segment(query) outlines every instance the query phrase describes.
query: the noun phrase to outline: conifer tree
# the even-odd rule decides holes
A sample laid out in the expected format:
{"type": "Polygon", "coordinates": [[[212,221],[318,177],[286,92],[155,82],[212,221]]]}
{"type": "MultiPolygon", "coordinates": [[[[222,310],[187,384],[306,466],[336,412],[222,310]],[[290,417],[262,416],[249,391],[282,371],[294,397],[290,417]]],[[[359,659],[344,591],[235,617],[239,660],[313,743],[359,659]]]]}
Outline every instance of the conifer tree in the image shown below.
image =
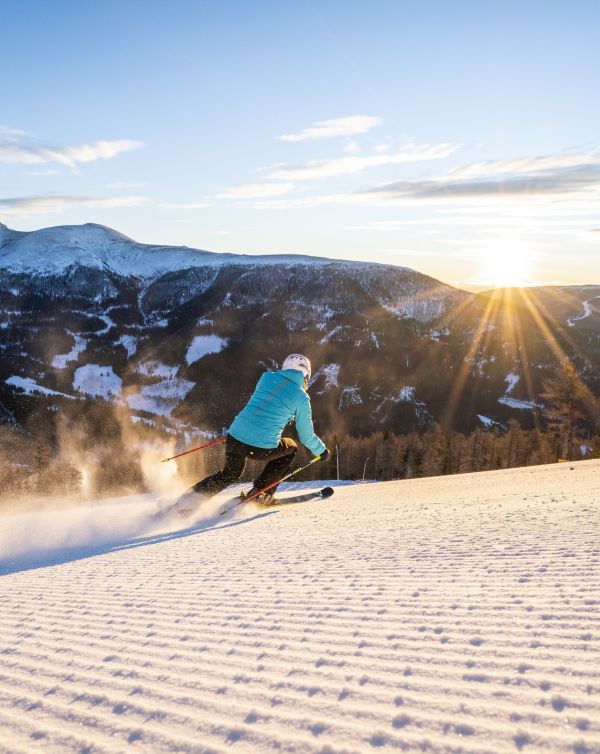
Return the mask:
{"type": "Polygon", "coordinates": [[[587,457],[593,459],[600,459],[600,426],[597,426],[596,433],[592,441],[591,447],[591,451],[587,457]]]}
{"type": "Polygon", "coordinates": [[[434,476],[443,474],[447,460],[448,442],[439,425],[435,424],[431,430],[424,436],[424,446],[422,462],[422,474],[425,476],[434,476]]]}
{"type": "Polygon", "coordinates": [[[541,397],[544,404],[544,413],[550,429],[556,435],[558,442],[558,450],[562,459],[569,460],[573,453],[573,449],[582,423],[587,414],[583,409],[589,392],[579,376],[575,367],[571,361],[565,358],[556,369],[553,376],[544,381],[541,397]]]}
{"type": "Polygon", "coordinates": [[[509,425],[508,438],[508,445],[506,453],[506,466],[512,468],[519,465],[520,450],[520,446],[522,431],[520,423],[514,419],[510,419],[508,423],[509,425]]]}

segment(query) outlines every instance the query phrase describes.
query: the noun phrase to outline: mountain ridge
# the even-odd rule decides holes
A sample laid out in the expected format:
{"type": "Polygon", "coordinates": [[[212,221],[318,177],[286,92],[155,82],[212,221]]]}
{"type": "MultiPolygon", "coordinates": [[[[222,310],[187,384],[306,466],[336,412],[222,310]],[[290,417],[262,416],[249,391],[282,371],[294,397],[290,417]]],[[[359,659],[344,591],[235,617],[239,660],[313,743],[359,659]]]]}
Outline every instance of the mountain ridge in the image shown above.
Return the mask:
{"type": "Polygon", "coordinates": [[[141,274],[147,277],[209,264],[308,264],[322,265],[326,264],[373,265],[415,272],[411,268],[366,261],[339,259],[301,254],[248,254],[233,252],[216,252],[190,247],[140,243],[108,226],[95,223],[86,223],[78,225],[53,226],[32,231],[15,231],[5,226],[0,226],[0,267],[17,272],[39,273],[64,271],[71,263],[93,263],[98,260],[105,264],[112,264],[111,271],[120,274],[133,274],[132,268],[117,265],[119,261],[111,251],[126,252],[130,257],[134,254],[133,266],[140,267],[154,261],[154,267],[146,271],[137,269],[137,277],[141,274]],[[86,245],[94,244],[96,257],[81,255],[86,249],[86,245]],[[159,253],[168,258],[161,266],[159,261],[151,259],[159,253]],[[48,253],[57,254],[63,250],[62,258],[48,260],[48,253]],[[20,259],[19,255],[29,257],[29,264],[20,259]]]}

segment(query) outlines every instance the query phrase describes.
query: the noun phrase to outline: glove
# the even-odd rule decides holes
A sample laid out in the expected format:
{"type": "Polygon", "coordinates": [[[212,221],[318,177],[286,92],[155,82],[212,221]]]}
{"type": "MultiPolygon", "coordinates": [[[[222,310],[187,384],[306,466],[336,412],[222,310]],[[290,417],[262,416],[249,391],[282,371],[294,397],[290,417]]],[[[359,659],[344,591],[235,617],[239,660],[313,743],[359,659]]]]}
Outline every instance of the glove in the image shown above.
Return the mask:
{"type": "Polygon", "coordinates": [[[325,449],[320,455],[320,459],[321,461],[325,461],[329,459],[330,455],[330,451],[326,448],[325,449]]]}

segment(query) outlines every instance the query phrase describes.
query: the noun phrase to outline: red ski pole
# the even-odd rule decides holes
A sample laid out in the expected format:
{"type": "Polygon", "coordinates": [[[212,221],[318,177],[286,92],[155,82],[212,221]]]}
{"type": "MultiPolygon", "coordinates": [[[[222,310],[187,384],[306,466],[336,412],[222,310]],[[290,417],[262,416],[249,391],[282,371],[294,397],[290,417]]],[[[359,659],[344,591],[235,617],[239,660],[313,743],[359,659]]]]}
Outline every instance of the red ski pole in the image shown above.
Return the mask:
{"type": "Polygon", "coordinates": [[[161,462],[166,462],[185,455],[194,452],[225,442],[227,438],[222,438],[212,442],[199,447],[193,448],[173,456],[162,460],[161,462]]]}

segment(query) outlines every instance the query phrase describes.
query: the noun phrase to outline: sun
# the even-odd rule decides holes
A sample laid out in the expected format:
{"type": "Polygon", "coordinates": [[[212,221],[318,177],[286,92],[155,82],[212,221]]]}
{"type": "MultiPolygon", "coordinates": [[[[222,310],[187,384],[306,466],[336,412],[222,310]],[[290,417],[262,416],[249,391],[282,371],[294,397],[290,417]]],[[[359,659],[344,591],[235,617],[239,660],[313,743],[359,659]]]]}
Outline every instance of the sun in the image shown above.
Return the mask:
{"type": "Polygon", "coordinates": [[[529,283],[534,253],[531,247],[522,242],[513,240],[506,241],[495,241],[478,250],[481,266],[479,274],[483,285],[499,288],[504,287],[523,287],[529,283]]]}

